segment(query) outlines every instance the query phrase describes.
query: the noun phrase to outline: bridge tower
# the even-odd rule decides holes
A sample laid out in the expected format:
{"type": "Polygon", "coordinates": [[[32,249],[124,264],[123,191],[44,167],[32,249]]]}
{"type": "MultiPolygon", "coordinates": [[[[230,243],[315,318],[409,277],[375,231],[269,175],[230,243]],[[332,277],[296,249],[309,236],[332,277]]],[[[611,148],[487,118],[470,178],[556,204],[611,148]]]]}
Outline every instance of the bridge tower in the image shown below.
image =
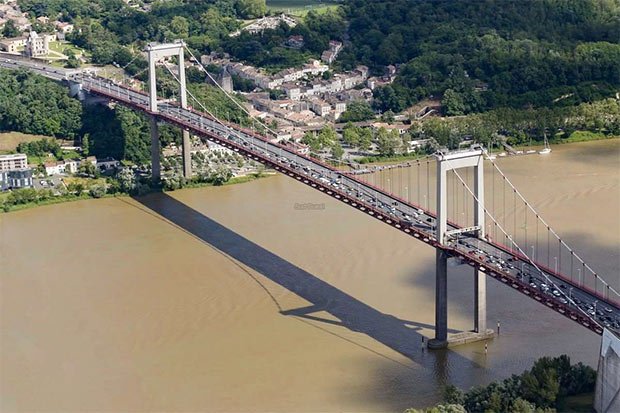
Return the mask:
{"type": "MultiPolygon", "coordinates": [[[[178,56],[178,76],[180,85],[179,96],[180,106],[187,109],[187,97],[186,82],[184,60],[184,51],[185,43],[181,40],[177,40],[173,43],[163,44],[149,43],[145,49],[148,55],[149,71],[149,109],[151,113],[150,119],[152,175],[154,181],[159,181],[161,177],[160,155],[159,135],[157,123],[158,102],[157,97],[156,70],[156,62],[163,57],[172,56],[178,56]]],[[[188,130],[183,130],[182,146],[183,172],[185,178],[191,178],[191,143],[188,130]]]]}
{"type": "MultiPolygon", "coordinates": [[[[479,238],[483,238],[485,226],[484,200],[483,149],[472,149],[470,150],[441,153],[436,154],[437,162],[437,208],[436,235],[438,242],[442,245],[447,245],[450,238],[463,230],[448,231],[447,219],[448,215],[447,171],[473,167],[474,171],[474,220],[473,227],[463,229],[469,232],[476,232],[479,238]]],[[[435,305],[436,309],[435,338],[430,340],[428,346],[435,349],[446,348],[453,340],[448,340],[447,331],[447,263],[448,255],[445,250],[438,248],[436,252],[436,292],[435,305]]],[[[474,341],[492,336],[493,330],[487,331],[486,318],[486,283],[485,274],[474,269],[474,333],[462,334],[454,340],[454,344],[474,341]]]]}

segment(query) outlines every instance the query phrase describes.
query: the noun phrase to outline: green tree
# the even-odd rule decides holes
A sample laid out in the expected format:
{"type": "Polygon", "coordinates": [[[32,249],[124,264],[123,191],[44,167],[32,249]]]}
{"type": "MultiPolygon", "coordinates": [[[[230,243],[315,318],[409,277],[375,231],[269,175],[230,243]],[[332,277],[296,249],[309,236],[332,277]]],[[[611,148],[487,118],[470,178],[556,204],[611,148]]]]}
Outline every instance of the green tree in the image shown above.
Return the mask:
{"type": "Polygon", "coordinates": [[[16,26],[14,21],[9,19],[4,25],[2,32],[2,36],[7,38],[11,38],[19,36],[22,32],[16,26]]]}
{"type": "Polygon", "coordinates": [[[465,114],[466,109],[465,104],[461,95],[457,92],[452,89],[447,89],[444,93],[442,104],[445,114],[449,116],[461,115],[465,114]]]}
{"type": "Polygon", "coordinates": [[[236,0],[236,7],[237,11],[241,18],[249,19],[264,16],[267,10],[266,4],[266,0],[236,0]]]}
{"type": "Polygon", "coordinates": [[[331,149],[331,153],[332,157],[338,160],[340,160],[344,154],[344,150],[340,144],[339,142],[335,142],[332,147],[331,149]]]}
{"type": "Polygon", "coordinates": [[[349,146],[354,148],[358,146],[360,142],[360,134],[358,129],[352,123],[348,123],[343,130],[343,141],[349,146]]]}
{"type": "Polygon", "coordinates": [[[82,149],[82,154],[85,156],[89,156],[90,146],[90,138],[89,140],[90,135],[87,133],[85,133],[82,137],[81,147],[82,149]]]}
{"type": "Polygon", "coordinates": [[[358,146],[361,151],[366,152],[370,150],[372,145],[372,139],[373,141],[371,129],[367,128],[363,128],[359,129],[359,142],[358,146]]]}
{"type": "Polygon", "coordinates": [[[402,144],[401,142],[400,136],[397,130],[389,131],[382,126],[377,132],[377,145],[380,156],[393,156],[399,152],[400,152],[402,144]]]}
{"type": "Polygon", "coordinates": [[[89,188],[89,193],[91,197],[96,198],[100,198],[104,196],[106,192],[106,188],[105,185],[94,185],[89,188]]]}
{"type": "Polygon", "coordinates": [[[181,16],[174,16],[171,21],[169,27],[169,31],[166,32],[166,36],[168,40],[181,39],[185,39],[189,37],[189,22],[185,17],[181,16]]]}
{"type": "Polygon", "coordinates": [[[84,185],[80,182],[73,181],[67,185],[67,189],[69,193],[76,194],[74,195],[79,196],[82,194],[85,189],[84,185]]]}
{"type": "Polygon", "coordinates": [[[228,181],[232,176],[232,172],[229,167],[223,165],[219,165],[212,173],[210,176],[210,180],[214,185],[218,186],[222,185],[228,181]]]}
{"type": "Polygon", "coordinates": [[[340,118],[340,122],[355,122],[364,121],[375,117],[373,110],[367,102],[362,100],[358,100],[352,102],[347,105],[346,111],[341,114],[340,118]]]}
{"type": "Polygon", "coordinates": [[[119,184],[119,188],[121,192],[128,193],[133,193],[137,186],[137,181],[134,172],[129,168],[120,169],[116,175],[119,184]]]}

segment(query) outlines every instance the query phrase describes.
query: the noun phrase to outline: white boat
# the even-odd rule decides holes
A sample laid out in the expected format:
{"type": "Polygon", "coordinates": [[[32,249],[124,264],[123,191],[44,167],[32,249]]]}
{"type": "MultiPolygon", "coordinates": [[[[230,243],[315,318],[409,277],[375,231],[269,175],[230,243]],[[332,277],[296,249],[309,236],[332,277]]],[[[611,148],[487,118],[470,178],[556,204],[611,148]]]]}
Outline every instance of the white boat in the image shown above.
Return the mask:
{"type": "Polygon", "coordinates": [[[548,143],[547,139],[545,138],[544,142],[545,146],[544,149],[540,150],[539,153],[540,154],[547,154],[551,153],[551,150],[548,143]]]}
{"type": "Polygon", "coordinates": [[[494,160],[496,159],[496,155],[488,155],[488,159],[490,160],[494,160]]]}
{"type": "Polygon", "coordinates": [[[528,150],[527,149],[526,154],[532,154],[537,152],[534,150],[528,150]]]}

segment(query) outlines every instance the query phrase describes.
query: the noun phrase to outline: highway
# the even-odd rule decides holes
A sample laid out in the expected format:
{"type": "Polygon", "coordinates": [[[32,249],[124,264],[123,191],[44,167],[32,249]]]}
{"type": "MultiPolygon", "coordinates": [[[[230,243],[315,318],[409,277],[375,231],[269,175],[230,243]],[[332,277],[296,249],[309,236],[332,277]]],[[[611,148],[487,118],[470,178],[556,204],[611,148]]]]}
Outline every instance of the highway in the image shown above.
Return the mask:
{"type": "MultiPolygon", "coordinates": [[[[203,113],[190,109],[183,109],[173,103],[159,102],[156,116],[161,120],[176,124],[196,134],[270,165],[298,180],[342,201],[435,247],[444,249],[450,256],[476,268],[600,334],[603,326],[620,332],[620,305],[615,296],[608,297],[578,285],[566,277],[540,265],[533,266],[528,258],[509,251],[504,247],[467,232],[451,239],[447,247],[440,246],[435,238],[435,218],[434,214],[321,162],[295,152],[291,149],[270,141],[251,131],[232,124],[225,124],[203,113]]],[[[55,80],[79,83],[84,91],[111,99],[148,113],[148,95],[118,85],[107,79],[78,71],[69,71],[21,61],[8,59],[0,54],[0,66],[13,69],[26,68],[55,80]]],[[[456,225],[448,224],[448,230],[458,229],[456,225]]]]}

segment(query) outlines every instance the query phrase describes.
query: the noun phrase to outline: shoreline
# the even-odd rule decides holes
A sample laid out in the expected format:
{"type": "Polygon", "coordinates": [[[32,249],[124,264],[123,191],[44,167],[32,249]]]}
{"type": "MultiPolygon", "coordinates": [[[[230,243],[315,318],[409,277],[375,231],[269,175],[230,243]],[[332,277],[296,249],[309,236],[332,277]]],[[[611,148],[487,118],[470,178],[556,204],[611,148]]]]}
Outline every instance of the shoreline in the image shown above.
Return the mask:
{"type": "MultiPolygon", "coordinates": [[[[84,200],[123,197],[131,197],[129,193],[120,192],[112,194],[105,194],[100,197],[94,197],[85,192],[80,195],[63,195],[36,202],[31,202],[22,204],[12,205],[8,211],[0,208],[0,214],[5,214],[50,205],[74,202],[84,200]]],[[[224,186],[241,184],[277,175],[275,172],[264,172],[258,176],[256,175],[245,175],[232,178],[221,185],[216,185],[207,182],[199,183],[190,183],[177,190],[186,189],[194,189],[207,187],[224,186]]],[[[175,190],[167,191],[162,189],[149,191],[146,195],[157,192],[174,192],[175,190]]]]}
{"type": "MultiPolygon", "coordinates": [[[[8,211],[4,210],[0,207],[0,214],[5,213],[9,213],[44,206],[90,199],[97,199],[86,192],[79,196],[73,195],[65,195],[47,199],[42,201],[15,205],[11,206],[8,211]]],[[[372,162],[368,162],[360,165],[362,170],[367,166],[372,166],[372,168],[392,167],[401,163],[426,157],[426,155],[416,155],[412,156],[400,156],[378,159],[372,162]]],[[[268,177],[277,175],[276,172],[267,171],[258,176],[251,174],[232,178],[220,186],[241,184],[268,177]]],[[[569,141],[552,141],[552,145],[562,145],[614,140],[620,140],[620,136],[613,136],[607,137],[601,134],[601,137],[596,139],[588,139],[569,141]]],[[[218,186],[211,183],[203,182],[205,183],[188,183],[182,188],[176,189],[192,189],[218,186]]],[[[114,194],[105,194],[98,198],[109,198],[123,196],[131,196],[127,193],[116,193],[114,194]]],[[[527,146],[516,146],[513,148],[521,150],[539,148],[543,147],[539,145],[527,146]]],[[[148,193],[159,192],[173,192],[175,191],[153,190],[148,193]]],[[[513,155],[507,157],[523,156],[521,155],[513,155]]],[[[1,194],[0,194],[0,201],[2,198],[1,194]]]]}

